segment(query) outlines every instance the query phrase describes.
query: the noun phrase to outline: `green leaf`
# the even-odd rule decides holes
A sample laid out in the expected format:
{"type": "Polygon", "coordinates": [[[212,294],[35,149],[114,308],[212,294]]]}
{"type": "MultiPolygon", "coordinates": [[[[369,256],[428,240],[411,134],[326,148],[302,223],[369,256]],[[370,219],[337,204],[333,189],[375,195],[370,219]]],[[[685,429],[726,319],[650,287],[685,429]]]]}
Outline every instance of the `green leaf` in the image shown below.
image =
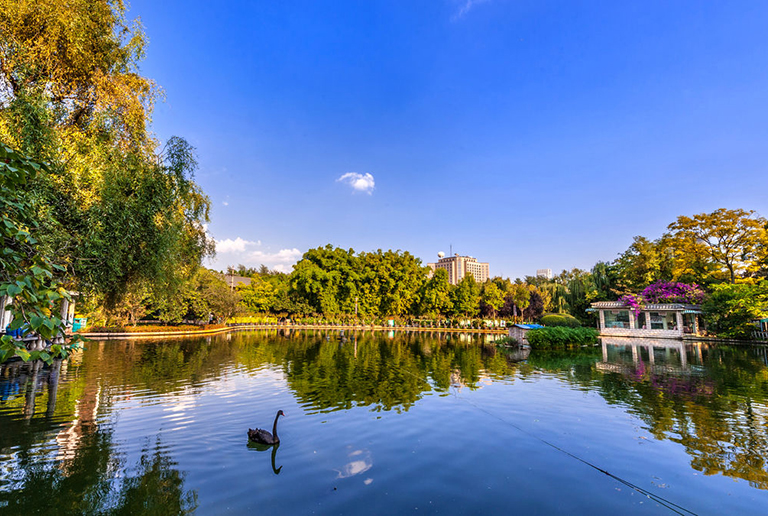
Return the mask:
{"type": "Polygon", "coordinates": [[[43,317],[37,316],[32,316],[30,320],[30,323],[31,327],[35,330],[39,329],[43,324],[45,320],[44,319],[43,317]]]}

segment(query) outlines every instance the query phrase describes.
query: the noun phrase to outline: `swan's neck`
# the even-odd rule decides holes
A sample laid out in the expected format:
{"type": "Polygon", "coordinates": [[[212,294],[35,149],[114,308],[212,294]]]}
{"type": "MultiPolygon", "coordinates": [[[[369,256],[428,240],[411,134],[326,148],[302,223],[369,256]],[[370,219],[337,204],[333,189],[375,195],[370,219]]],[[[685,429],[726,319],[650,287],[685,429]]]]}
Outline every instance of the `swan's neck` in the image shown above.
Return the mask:
{"type": "Polygon", "coordinates": [[[279,440],[277,432],[277,425],[280,414],[278,413],[275,418],[273,425],[273,432],[272,430],[273,437],[275,441],[279,440]]]}

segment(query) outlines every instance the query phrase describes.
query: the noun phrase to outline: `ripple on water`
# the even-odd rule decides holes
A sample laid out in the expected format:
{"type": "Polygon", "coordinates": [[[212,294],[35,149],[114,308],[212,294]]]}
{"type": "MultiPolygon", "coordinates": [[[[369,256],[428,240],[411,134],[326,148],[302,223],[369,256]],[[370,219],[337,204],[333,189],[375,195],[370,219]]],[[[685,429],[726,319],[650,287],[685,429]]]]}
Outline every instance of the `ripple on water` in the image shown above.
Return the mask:
{"type": "MultiPolygon", "coordinates": [[[[21,461],[26,457],[68,475],[65,465],[76,453],[94,458],[94,464],[112,463],[109,484],[118,489],[123,479],[142,473],[142,457],[163,459],[154,463],[162,477],[144,477],[162,493],[179,478],[179,491],[197,493],[200,514],[270,512],[274,514],[336,513],[340,514],[424,512],[461,513],[506,513],[510,511],[548,513],[641,513],[645,510],[631,490],[564,452],[569,453],[645,487],[657,489],[698,512],[750,513],[768,504],[766,492],[743,480],[740,471],[705,476],[690,466],[694,460],[745,454],[751,443],[764,441],[765,396],[755,387],[748,402],[742,393],[732,393],[721,401],[680,396],[614,373],[605,374],[587,366],[580,369],[507,364],[489,351],[461,343],[409,346],[405,338],[379,341],[374,335],[361,337],[354,347],[298,335],[294,341],[254,335],[231,338],[94,347],[82,356],[82,365],[62,374],[55,413],[46,416],[46,397],[37,398],[35,415],[25,420],[23,388],[0,403],[0,492],[7,493],[25,482],[21,461]],[[271,449],[261,451],[247,444],[247,428],[270,428],[278,408],[288,413],[280,422],[281,446],[276,450],[274,471],[271,449]],[[701,434],[712,429],[711,441],[701,434]]],[[[68,482],[80,492],[85,477],[70,476],[68,482]]],[[[750,363],[748,371],[764,371],[764,365],[750,363]]],[[[759,468],[747,472],[759,481],[759,468]]],[[[732,464],[748,469],[749,462],[732,464]]]]}

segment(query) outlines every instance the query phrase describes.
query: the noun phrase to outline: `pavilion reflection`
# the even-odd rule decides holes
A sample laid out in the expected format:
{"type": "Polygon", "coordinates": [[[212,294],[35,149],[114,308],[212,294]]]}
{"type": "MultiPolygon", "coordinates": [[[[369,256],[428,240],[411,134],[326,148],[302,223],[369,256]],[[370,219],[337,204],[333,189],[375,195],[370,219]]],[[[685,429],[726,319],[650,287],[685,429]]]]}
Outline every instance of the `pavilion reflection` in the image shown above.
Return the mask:
{"type": "Polygon", "coordinates": [[[711,396],[714,392],[714,385],[705,366],[705,352],[710,346],[704,343],[687,343],[683,341],[667,339],[637,339],[619,338],[601,338],[602,361],[595,363],[597,371],[617,373],[634,382],[645,382],[655,389],[676,395],[681,394],[700,396],[711,396]]]}

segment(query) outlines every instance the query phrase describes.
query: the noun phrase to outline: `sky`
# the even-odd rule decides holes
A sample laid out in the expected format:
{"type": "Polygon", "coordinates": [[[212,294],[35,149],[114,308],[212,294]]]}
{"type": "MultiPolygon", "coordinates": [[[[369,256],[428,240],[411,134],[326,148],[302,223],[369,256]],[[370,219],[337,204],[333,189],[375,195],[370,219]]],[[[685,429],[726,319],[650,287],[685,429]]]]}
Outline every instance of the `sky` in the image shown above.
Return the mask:
{"type": "Polygon", "coordinates": [[[140,71],[161,85],[166,100],[155,107],[152,128],[161,141],[180,135],[197,148],[199,168],[194,177],[211,199],[210,235],[217,240],[217,256],[206,264],[216,270],[239,264],[257,267],[261,264],[286,272],[308,249],[328,244],[357,251],[402,250],[433,263],[439,251],[468,255],[489,263],[491,275],[515,278],[535,274],[537,269],[590,269],[596,262],[614,260],[639,235],[657,239],[678,216],[742,207],[767,217],[768,115],[768,1],[728,1],[498,0],[233,1],[225,2],[132,0],[127,18],[140,18],[150,41],[140,71]]]}

